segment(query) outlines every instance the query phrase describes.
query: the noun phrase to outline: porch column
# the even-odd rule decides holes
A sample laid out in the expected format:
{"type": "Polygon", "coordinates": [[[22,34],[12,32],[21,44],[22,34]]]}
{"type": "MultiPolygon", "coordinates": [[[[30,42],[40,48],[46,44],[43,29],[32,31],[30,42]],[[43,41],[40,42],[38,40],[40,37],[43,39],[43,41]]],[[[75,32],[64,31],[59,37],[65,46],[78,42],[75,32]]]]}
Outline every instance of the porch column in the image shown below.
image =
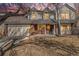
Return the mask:
{"type": "Polygon", "coordinates": [[[56,32],[55,26],[54,24],[54,30],[53,34],[55,35],[56,34],[55,30],[56,32]]]}
{"type": "Polygon", "coordinates": [[[46,24],[45,27],[45,34],[47,34],[46,31],[46,24]]]}

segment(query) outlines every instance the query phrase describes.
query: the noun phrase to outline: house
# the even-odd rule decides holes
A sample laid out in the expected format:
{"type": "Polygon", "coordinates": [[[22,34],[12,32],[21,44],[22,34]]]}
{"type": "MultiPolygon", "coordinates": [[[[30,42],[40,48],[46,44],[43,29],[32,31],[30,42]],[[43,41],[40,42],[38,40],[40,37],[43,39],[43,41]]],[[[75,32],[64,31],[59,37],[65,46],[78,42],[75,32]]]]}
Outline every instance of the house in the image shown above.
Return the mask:
{"type": "Polygon", "coordinates": [[[34,8],[33,7],[30,11],[28,16],[29,16],[28,20],[34,21],[31,23],[32,29],[31,31],[35,32],[33,33],[44,34],[55,34],[55,23],[56,25],[55,18],[55,12],[50,10],[49,8],[45,8],[43,11],[37,10],[34,8]]]}
{"type": "Polygon", "coordinates": [[[4,23],[5,27],[5,29],[4,30],[6,35],[9,36],[21,36],[26,35],[27,36],[37,34],[47,34],[51,35],[49,34],[53,35],[57,35],[58,33],[58,22],[60,19],[60,33],[61,35],[65,35],[72,34],[72,29],[75,21],[75,17],[76,17],[74,8],[73,8],[67,4],[66,4],[57,11],[59,11],[58,15],[59,13],[58,20],[56,18],[56,10],[51,10],[47,7],[43,10],[37,10],[37,9],[33,7],[34,8],[30,8],[30,10],[27,14],[23,15],[17,15],[19,14],[12,15],[6,19],[4,23]]]}

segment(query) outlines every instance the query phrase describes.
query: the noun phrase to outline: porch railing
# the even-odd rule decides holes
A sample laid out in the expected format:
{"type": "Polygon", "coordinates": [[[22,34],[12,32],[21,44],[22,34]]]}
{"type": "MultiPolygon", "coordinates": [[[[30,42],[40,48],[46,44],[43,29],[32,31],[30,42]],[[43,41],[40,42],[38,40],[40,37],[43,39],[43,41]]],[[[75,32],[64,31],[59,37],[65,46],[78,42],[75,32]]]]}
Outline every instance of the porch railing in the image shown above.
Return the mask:
{"type": "Polygon", "coordinates": [[[60,20],[61,23],[74,23],[75,20],[60,20]]]}

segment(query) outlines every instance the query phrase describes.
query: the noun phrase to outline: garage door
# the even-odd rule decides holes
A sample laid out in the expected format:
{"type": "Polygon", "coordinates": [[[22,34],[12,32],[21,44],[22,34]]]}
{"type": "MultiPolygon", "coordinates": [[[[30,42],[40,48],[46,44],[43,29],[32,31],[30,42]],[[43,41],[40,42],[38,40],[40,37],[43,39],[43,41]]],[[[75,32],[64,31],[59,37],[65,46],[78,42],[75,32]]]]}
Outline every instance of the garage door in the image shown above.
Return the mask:
{"type": "Polygon", "coordinates": [[[29,35],[29,30],[30,26],[28,25],[8,25],[8,36],[23,36],[24,35],[29,36],[30,34],[29,35]]]}

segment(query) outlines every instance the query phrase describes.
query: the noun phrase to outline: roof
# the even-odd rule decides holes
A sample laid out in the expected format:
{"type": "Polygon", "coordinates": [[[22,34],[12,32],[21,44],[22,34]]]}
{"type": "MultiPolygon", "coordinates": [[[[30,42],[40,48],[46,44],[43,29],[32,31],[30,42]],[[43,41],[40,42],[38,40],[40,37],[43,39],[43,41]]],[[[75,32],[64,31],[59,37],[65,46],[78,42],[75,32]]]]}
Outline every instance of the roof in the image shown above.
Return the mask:
{"type": "Polygon", "coordinates": [[[12,17],[8,17],[4,23],[5,24],[23,24],[27,22],[25,17],[21,16],[10,16],[12,17]]]}
{"type": "Polygon", "coordinates": [[[71,10],[75,12],[77,11],[74,9],[74,8],[67,4],[64,4],[64,6],[65,6],[71,10]]]}
{"type": "Polygon", "coordinates": [[[5,13],[0,13],[0,20],[7,14],[5,13]]]}
{"type": "Polygon", "coordinates": [[[10,14],[0,14],[0,25],[6,20],[9,15],[10,14]]]}
{"type": "Polygon", "coordinates": [[[4,23],[4,24],[13,25],[21,25],[25,24],[23,25],[28,24],[52,24],[56,23],[52,20],[41,20],[43,19],[35,20],[29,20],[24,16],[10,16],[12,17],[8,17],[4,23]]]}
{"type": "Polygon", "coordinates": [[[52,24],[52,25],[56,23],[52,20],[44,20],[40,19],[38,20],[32,20],[31,22],[34,24],[52,24]]]}

